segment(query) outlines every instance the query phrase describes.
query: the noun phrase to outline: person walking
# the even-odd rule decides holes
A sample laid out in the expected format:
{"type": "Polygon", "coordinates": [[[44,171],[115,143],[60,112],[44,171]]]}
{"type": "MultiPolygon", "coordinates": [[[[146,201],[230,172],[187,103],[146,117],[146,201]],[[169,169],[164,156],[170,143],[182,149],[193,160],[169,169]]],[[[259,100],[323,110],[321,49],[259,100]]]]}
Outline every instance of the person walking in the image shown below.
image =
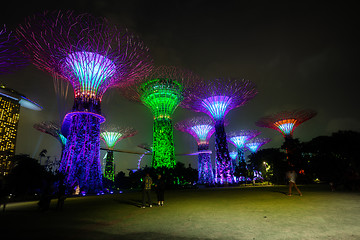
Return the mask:
{"type": "Polygon", "coordinates": [[[296,181],[297,175],[295,171],[293,169],[287,172],[287,177],[289,181],[289,193],[286,195],[291,196],[292,196],[292,188],[295,187],[295,188],[301,197],[302,195],[302,194],[298,187],[297,188],[296,181]]]}
{"type": "Polygon", "coordinates": [[[158,206],[163,206],[164,204],[164,195],[165,187],[165,183],[163,179],[161,174],[158,174],[158,177],[155,184],[156,193],[157,193],[158,206]]]}
{"type": "Polygon", "coordinates": [[[146,175],[144,179],[143,185],[142,198],[142,208],[145,208],[146,201],[145,197],[147,196],[147,198],[149,205],[150,209],[152,207],[151,194],[151,188],[153,183],[152,178],[151,178],[149,173],[146,173],[146,175]]]}

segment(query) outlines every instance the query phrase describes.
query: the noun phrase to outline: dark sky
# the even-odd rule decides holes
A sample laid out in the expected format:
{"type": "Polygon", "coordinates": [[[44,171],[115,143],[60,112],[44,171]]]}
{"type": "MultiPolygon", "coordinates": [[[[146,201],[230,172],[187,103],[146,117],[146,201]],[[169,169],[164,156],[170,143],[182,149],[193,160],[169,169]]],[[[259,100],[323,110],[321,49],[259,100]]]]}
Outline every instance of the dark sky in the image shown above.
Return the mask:
{"type": "MultiPolygon", "coordinates": [[[[357,7],[352,3],[330,3],[314,5],[314,1],[280,2],[276,1],[95,1],[57,1],[56,6],[50,5],[52,1],[28,3],[19,7],[19,3],[14,0],[1,8],[1,22],[11,28],[22,22],[25,17],[46,9],[70,9],[106,17],[113,23],[126,26],[141,36],[150,49],[156,65],[173,65],[190,69],[206,78],[225,77],[234,77],[250,79],[257,85],[259,94],[244,106],[228,112],[229,125],[227,131],[246,129],[259,129],[262,137],[268,137],[273,140],[262,148],[280,147],[283,140],[281,134],[271,129],[257,128],[254,123],[261,117],[284,110],[292,110],[298,108],[311,108],[319,112],[317,116],[301,125],[294,131],[294,137],[306,142],[319,135],[328,135],[339,130],[349,130],[360,131],[358,57],[359,59],[358,16],[357,7]]],[[[42,149],[47,149],[50,156],[60,156],[60,147],[56,140],[50,136],[39,132],[32,127],[34,123],[59,119],[59,110],[69,110],[72,105],[72,96],[67,99],[68,105],[61,104],[59,109],[51,75],[30,65],[17,73],[0,76],[0,81],[43,106],[43,111],[37,112],[22,108],[19,126],[16,154],[24,153],[36,158],[42,149]]],[[[115,89],[110,89],[105,93],[102,104],[102,111],[109,123],[131,126],[137,129],[139,133],[135,136],[119,142],[116,148],[136,151],[141,151],[137,144],[152,142],[152,118],[150,110],[141,104],[131,103],[121,97],[115,89]]],[[[176,153],[196,152],[196,143],[191,135],[174,130],[176,153]]],[[[116,169],[124,171],[128,168],[136,168],[138,155],[115,153],[116,169]]],[[[178,108],[173,117],[174,123],[201,114],[178,108]]],[[[178,161],[197,167],[197,156],[190,157],[178,157],[178,161]]],[[[150,157],[144,157],[144,165],[150,162],[150,157]]]]}

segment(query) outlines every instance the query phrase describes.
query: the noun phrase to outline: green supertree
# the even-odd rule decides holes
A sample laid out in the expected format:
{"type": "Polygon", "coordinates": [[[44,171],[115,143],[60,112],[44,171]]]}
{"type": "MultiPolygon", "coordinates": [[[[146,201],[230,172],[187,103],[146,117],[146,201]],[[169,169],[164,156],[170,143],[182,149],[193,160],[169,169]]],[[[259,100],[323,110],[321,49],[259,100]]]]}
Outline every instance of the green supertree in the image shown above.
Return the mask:
{"type": "Polygon", "coordinates": [[[108,148],[106,156],[106,161],[105,165],[104,178],[112,182],[114,182],[114,163],[113,150],[116,143],[123,139],[133,136],[138,132],[134,129],[130,127],[119,127],[108,125],[103,125],[101,128],[102,132],[101,130],[100,136],[101,138],[107,146],[108,148]]]}
{"type": "Polygon", "coordinates": [[[201,78],[193,73],[191,72],[174,67],[161,66],[154,69],[150,75],[145,79],[143,83],[123,90],[123,95],[131,100],[140,101],[150,109],[154,117],[153,132],[153,147],[152,156],[153,154],[152,165],[153,168],[173,168],[176,164],[173,139],[173,130],[172,115],[182,100],[184,92],[191,84],[196,82],[201,78]]]}

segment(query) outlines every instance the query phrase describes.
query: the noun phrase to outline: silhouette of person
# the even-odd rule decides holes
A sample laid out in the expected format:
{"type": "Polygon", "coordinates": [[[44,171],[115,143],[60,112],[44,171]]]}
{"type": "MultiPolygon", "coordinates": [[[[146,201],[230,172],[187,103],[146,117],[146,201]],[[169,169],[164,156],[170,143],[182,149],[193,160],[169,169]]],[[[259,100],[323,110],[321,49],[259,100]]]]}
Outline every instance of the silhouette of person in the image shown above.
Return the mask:
{"type": "Polygon", "coordinates": [[[158,206],[163,206],[164,202],[164,195],[165,187],[165,183],[163,179],[161,174],[158,174],[158,177],[155,183],[156,195],[157,193],[158,206]]]}
{"type": "Polygon", "coordinates": [[[151,188],[153,183],[152,178],[151,178],[149,173],[146,173],[146,175],[144,179],[143,185],[142,198],[142,208],[145,208],[146,201],[146,197],[147,195],[148,204],[149,202],[149,207],[152,207],[151,194],[151,188]]]}

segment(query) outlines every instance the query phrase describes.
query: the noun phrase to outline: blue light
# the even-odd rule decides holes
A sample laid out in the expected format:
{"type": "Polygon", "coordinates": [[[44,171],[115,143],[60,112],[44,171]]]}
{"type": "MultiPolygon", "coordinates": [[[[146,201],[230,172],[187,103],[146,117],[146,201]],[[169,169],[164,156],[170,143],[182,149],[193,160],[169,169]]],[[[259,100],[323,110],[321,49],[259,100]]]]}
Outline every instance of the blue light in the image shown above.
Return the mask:
{"type": "Polygon", "coordinates": [[[222,119],[226,113],[227,111],[227,109],[231,102],[231,98],[226,96],[212,96],[202,101],[202,104],[208,111],[214,119],[222,119]]]}
{"type": "Polygon", "coordinates": [[[208,133],[212,130],[213,126],[209,125],[197,125],[190,128],[195,132],[198,137],[200,141],[201,142],[207,141],[206,140],[208,136],[208,133]]]}
{"type": "Polygon", "coordinates": [[[257,152],[258,148],[260,147],[261,143],[253,142],[254,143],[249,143],[246,145],[249,150],[253,153],[257,152]]]}
{"type": "Polygon", "coordinates": [[[234,136],[236,137],[231,137],[230,139],[234,144],[237,148],[241,148],[244,147],[246,140],[247,142],[248,136],[234,136]]]}
{"type": "Polygon", "coordinates": [[[236,151],[231,151],[233,152],[229,152],[231,158],[234,160],[237,158],[238,154],[238,152],[236,151]]]}
{"type": "Polygon", "coordinates": [[[285,134],[288,135],[292,132],[294,125],[294,123],[286,123],[284,124],[280,125],[277,127],[281,129],[280,130],[285,134]]]}
{"type": "Polygon", "coordinates": [[[95,96],[99,87],[106,79],[111,77],[115,74],[116,70],[116,66],[112,61],[105,57],[99,54],[91,52],[76,52],[69,54],[65,60],[66,65],[72,70],[75,76],[79,79],[80,88],[81,94],[87,94],[93,97],[95,96]]]}

